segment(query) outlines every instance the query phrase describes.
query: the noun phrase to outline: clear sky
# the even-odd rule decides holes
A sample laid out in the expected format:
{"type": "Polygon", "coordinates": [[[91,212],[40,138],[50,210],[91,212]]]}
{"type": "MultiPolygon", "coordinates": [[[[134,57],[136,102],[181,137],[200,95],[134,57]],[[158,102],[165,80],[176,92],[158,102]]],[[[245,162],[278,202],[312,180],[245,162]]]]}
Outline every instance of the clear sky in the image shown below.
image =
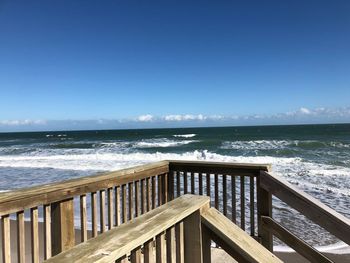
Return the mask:
{"type": "Polygon", "coordinates": [[[103,123],[103,128],[170,126],[289,123],[350,122],[350,1],[154,1],[93,1],[51,0],[36,1],[0,0],[0,131],[30,129],[73,128],[88,128],[103,123]]]}

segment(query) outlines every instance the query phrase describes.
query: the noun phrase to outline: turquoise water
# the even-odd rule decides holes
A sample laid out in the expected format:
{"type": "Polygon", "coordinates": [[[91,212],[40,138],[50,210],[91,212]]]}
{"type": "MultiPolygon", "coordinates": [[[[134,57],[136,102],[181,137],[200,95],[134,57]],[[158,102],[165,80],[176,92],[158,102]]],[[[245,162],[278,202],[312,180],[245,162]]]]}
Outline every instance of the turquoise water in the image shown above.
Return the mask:
{"type": "MultiPolygon", "coordinates": [[[[0,133],[0,190],[3,191],[93,174],[102,171],[109,171],[164,159],[204,160],[213,161],[265,163],[272,163],[273,172],[283,177],[293,184],[312,195],[346,216],[350,217],[350,124],[336,125],[265,126],[253,127],[197,128],[175,129],[121,130],[89,131],[68,131],[24,133],[0,133]]],[[[312,243],[321,239],[321,245],[334,244],[337,240],[309,222],[306,226],[298,214],[279,201],[275,200],[274,216],[285,224],[290,225],[291,230],[300,232],[312,243]]]]}

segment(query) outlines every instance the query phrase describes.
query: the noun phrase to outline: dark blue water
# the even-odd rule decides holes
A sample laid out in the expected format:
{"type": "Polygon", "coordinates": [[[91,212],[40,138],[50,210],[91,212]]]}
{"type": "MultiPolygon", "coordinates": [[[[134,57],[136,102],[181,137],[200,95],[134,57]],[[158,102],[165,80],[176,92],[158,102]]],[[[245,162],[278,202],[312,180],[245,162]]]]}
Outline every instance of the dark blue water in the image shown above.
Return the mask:
{"type": "MultiPolygon", "coordinates": [[[[200,128],[170,129],[122,130],[13,133],[0,133],[0,190],[7,190],[88,175],[101,171],[109,171],[160,160],[167,159],[201,160],[231,162],[272,163],[273,172],[283,177],[293,184],[312,195],[346,216],[350,217],[350,124],[337,125],[264,126],[250,127],[200,128]]],[[[275,201],[274,215],[280,220],[295,226],[294,231],[300,231],[300,227],[308,231],[306,235],[311,243],[318,239],[322,235],[323,244],[328,244],[336,242],[335,238],[330,237],[315,226],[305,228],[304,224],[296,212],[288,208],[279,201],[275,201]]]]}

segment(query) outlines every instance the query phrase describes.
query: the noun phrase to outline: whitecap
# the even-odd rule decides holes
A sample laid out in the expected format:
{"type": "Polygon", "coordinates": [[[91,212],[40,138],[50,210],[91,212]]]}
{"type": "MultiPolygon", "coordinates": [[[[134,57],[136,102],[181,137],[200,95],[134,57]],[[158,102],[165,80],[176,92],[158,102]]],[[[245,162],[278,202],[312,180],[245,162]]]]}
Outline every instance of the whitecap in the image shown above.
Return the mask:
{"type": "Polygon", "coordinates": [[[191,138],[196,136],[196,134],[179,134],[177,135],[172,135],[175,137],[190,138],[191,138]]]}

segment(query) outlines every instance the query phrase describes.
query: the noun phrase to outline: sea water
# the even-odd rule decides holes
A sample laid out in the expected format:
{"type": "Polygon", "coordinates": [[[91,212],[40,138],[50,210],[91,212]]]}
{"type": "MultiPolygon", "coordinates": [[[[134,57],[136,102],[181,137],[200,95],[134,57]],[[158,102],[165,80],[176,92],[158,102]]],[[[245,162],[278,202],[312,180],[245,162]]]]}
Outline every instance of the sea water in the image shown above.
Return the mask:
{"type": "MultiPolygon", "coordinates": [[[[0,133],[0,191],[7,191],[13,189],[43,184],[105,172],[166,159],[196,160],[228,162],[263,163],[272,164],[272,172],[284,178],[295,186],[316,198],[345,216],[350,217],[350,124],[338,124],[336,125],[310,125],[200,128],[124,130],[71,131],[16,133],[0,133]]],[[[290,230],[312,244],[327,246],[337,243],[337,239],[321,228],[313,224],[281,201],[274,199],[273,216],[290,230]]]]}

